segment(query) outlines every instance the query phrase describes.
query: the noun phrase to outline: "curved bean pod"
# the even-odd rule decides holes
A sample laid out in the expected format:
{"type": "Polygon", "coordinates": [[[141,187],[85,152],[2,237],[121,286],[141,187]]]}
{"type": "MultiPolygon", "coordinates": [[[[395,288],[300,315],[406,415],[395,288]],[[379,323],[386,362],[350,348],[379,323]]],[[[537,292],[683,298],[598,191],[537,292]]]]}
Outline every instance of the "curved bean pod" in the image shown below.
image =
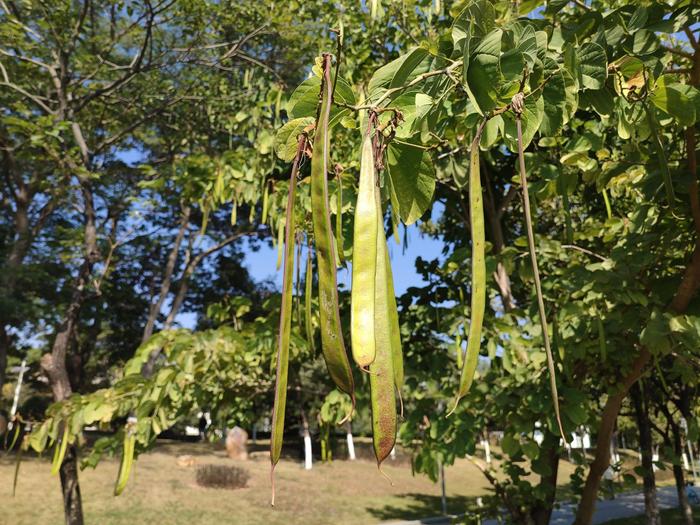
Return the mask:
{"type": "Polygon", "coordinates": [[[312,352],[315,352],[314,334],[313,330],[312,315],[312,304],[313,282],[313,270],[311,249],[309,244],[307,255],[307,259],[305,279],[305,311],[304,315],[305,321],[305,327],[307,342],[312,352]]]}
{"type": "Polygon", "coordinates": [[[469,211],[471,227],[472,244],[471,289],[471,316],[468,334],[467,351],[462,367],[459,389],[454,407],[450,413],[454,411],[460,400],[470,389],[477,366],[481,342],[482,328],[485,310],[486,292],[485,243],[484,217],[482,189],[480,177],[479,144],[485,121],[483,121],[478,130],[470,146],[469,197],[469,211]]]}
{"type": "Polygon", "coordinates": [[[343,339],[339,311],[335,247],[329,211],[327,174],[329,170],[329,156],[330,152],[329,125],[332,83],[330,76],[330,54],[324,55],[323,79],[321,90],[321,105],[314,138],[314,146],[311,164],[311,192],[312,218],[315,242],[319,280],[319,296],[322,349],[329,373],[338,388],[351,396],[354,404],[354,383],[343,339]]]}
{"type": "Polygon", "coordinates": [[[270,446],[272,494],[271,503],[274,507],[274,469],[280,458],[283,438],[285,410],[286,406],[290,334],[291,330],[294,249],[294,203],[297,175],[300,161],[304,151],[306,140],[303,135],[299,140],[296,155],[291,172],[289,190],[286,209],[286,216],[283,285],[277,352],[275,393],[272,417],[272,430],[270,446]]]}
{"type": "MultiPolygon", "coordinates": [[[[373,444],[378,467],[390,453],[395,444],[397,427],[396,396],[396,389],[394,367],[394,358],[392,346],[392,325],[389,312],[389,290],[386,260],[388,259],[386,240],[383,227],[379,227],[375,229],[376,255],[376,274],[374,331],[376,351],[375,358],[369,368],[373,439],[373,444]]],[[[375,204],[377,215],[381,217],[381,204],[378,190],[375,194],[375,204]]]]}
{"type": "Polygon", "coordinates": [[[128,424],[126,425],[123,446],[123,452],[121,461],[117,480],[115,485],[114,494],[116,496],[120,495],[123,491],[128,481],[133,464],[135,445],[135,433],[131,431],[128,424]]]}
{"type": "Polygon", "coordinates": [[[400,328],[391,264],[386,246],[384,246],[385,253],[384,257],[388,298],[389,322],[391,338],[391,344],[395,385],[399,394],[404,382],[403,353],[402,355],[400,328]]]}
{"type": "MultiPolygon", "coordinates": [[[[363,140],[358,193],[355,210],[352,267],[351,312],[351,333],[353,358],[361,368],[365,369],[375,360],[375,333],[373,329],[375,317],[375,290],[377,274],[378,246],[378,225],[381,221],[376,202],[378,198],[372,139],[369,129],[363,140]]],[[[382,273],[386,271],[382,265],[382,273]]]]}
{"type": "Polygon", "coordinates": [[[51,474],[55,475],[59,473],[61,466],[65,457],[66,452],[68,443],[69,433],[69,427],[67,422],[63,422],[64,427],[62,437],[60,443],[56,442],[52,463],[51,474]]]}

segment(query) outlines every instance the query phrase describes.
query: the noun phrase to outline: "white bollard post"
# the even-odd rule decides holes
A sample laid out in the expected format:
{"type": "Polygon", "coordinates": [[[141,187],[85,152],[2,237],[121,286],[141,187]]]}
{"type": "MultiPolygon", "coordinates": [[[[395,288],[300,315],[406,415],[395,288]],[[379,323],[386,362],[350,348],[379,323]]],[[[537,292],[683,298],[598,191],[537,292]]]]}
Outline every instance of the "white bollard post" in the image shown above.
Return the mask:
{"type": "Polygon", "coordinates": [[[484,449],[485,453],[485,459],[488,465],[489,464],[491,463],[491,459],[490,444],[488,438],[481,440],[481,443],[484,449]]]}
{"type": "Polygon", "coordinates": [[[396,447],[394,446],[391,451],[390,456],[391,460],[395,460],[396,458],[396,447]]]}
{"type": "Polygon", "coordinates": [[[307,471],[312,469],[312,445],[310,436],[308,431],[305,431],[304,436],[304,467],[307,471]]]}
{"type": "Polygon", "coordinates": [[[349,460],[355,460],[356,458],[354,446],[353,436],[351,432],[347,432],[346,436],[347,442],[347,446],[348,450],[349,460]]]}
{"type": "Polygon", "coordinates": [[[11,408],[8,426],[8,430],[12,430],[14,424],[13,420],[18,408],[18,403],[22,385],[24,372],[29,369],[26,366],[26,359],[23,359],[20,366],[19,371],[18,378],[14,394],[13,403],[11,408]]]}

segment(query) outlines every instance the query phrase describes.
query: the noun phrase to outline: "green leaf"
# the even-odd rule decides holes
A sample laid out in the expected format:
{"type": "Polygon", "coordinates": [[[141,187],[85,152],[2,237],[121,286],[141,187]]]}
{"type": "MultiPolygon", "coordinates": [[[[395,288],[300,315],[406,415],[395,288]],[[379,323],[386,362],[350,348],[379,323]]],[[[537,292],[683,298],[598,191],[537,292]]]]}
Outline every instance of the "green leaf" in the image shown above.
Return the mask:
{"type": "Polygon", "coordinates": [[[631,55],[643,56],[651,54],[658,50],[660,44],[658,38],[653,32],[646,29],[642,29],[634,32],[633,36],[628,44],[623,46],[631,55]]]}
{"type": "Polygon", "coordinates": [[[491,148],[503,134],[504,126],[504,121],[500,114],[488,120],[483,130],[480,142],[480,147],[485,150],[487,150],[491,148]]]}
{"type": "Polygon", "coordinates": [[[554,72],[548,73],[549,79],[545,85],[542,94],[547,111],[543,112],[543,116],[540,128],[541,135],[555,135],[564,124],[565,120],[567,99],[566,86],[562,72],[557,68],[554,72]]]}
{"type": "Polygon", "coordinates": [[[496,17],[493,4],[490,0],[477,0],[469,3],[456,17],[452,28],[452,37],[455,49],[462,46],[462,40],[470,36],[482,38],[495,27],[495,21],[496,17]]]}
{"type": "Polygon", "coordinates": [[[435,188],[435,174],[430,156],[421,148],[406,142],[394,142],[389,145],[387,152],[387,164],[392,196],[392,202],[398,203],[399,210],[397,210],[403,222],[408,226],[421,217],[430,206],[435,188]]]}
{"type": "Polygon", "coordinates": [[[521,447],[524,453],[529,459],[534,460],[539,456],[539,447],[536,442],[532,441],[527,441],[521,444],[521,447]]]}
{"type": "MultiPolygon", "coordinates": [[[[523,148],[527,148],[539,128],[543,118],[544,112],[544,102],[542,97],[535,94],[525,99],[524,108],[521,118],[522,124],[522,128],[523,148]]],[[[517,131],[515,119],[516,118],[509,112],[504,114],[504,121],[505,141],[508,148],[514,152],[518,151],[517,144],[517,131]]]]}
{"type": "Polygon", "coordinates": [[[604,86],[607,75],[607,59],[604,48],[595,43],[589,42],[582,45],[578,53],[579,80],[582,86],[588,89],[600,89],[604,86]]]}
{"type": "Polygon", "coordinates": [[[466,89],[471,100],[478,112],[483,115],[497,106],[498,89],[500,85],[499,61],[503,31],[496,29],[488,34],[474,50],[473,55],[470,59],[466,89]]]}
{"type": "Polygon", "coordinates": [[[516,49],[512,49],[503,54],[500,58],[500,69],[506,81],[516,80],[522,78],[525,64],[524,54],[516,49]]]}
{"type": "Polygon", "coordinates": [[[419,68],[429,52],[425,48],[419,47],[414,49],[376,70],[369,82],[368,86],[368,90],[370,98],[375,97],[380,93],[382,89],[390,89],[404,85],[414,77],[423,72],[426,66],[419,68]]]}
{"type": "MultiPolygon", "coordinates": [[[[300,84],[291,95],[286,105],[286,109],[288,114],[291,119],[296,119],[306,117],[315,117],[317,112],[321,80],[318,76],[312,76],[300,84]]],[[[353,91],[350,85],[341,77],[339,77],[335,87],[334,100],[341,103],[351,105],[355,104],[355,99],[353,91]]],[[[331,109],[331,113],[329,123],[331,127],[338,123],[348,112],[348,110],[334,105],[331,109]]]]}
{"type": "Polygon", "coordinates": [[[519,441],[515,439],[513,435],[509,434],[505,434],[501,442],[501,447],[504,453],[510,456],[516,455],[520,450],[520,445],[519,441]]]}
{"type": "Polygon", "coordinates": [[[694,124],[700,111],[700,91],[690,85],[673,82],[669,76],[665,75],[659,78],[655,89],[651,96],[651,100],[655,106],[664,112],[673,117],[684,127],[688,127],[694,124]]]}
{"type": "Polygon", "coordinates": [[[295,157],[298,144],[298,136],[309,126],[314,123],[314,117],[304,117],[294,119],[289,121],[277,131],[274,142],[275,151],[278,157],[285,162],[291,162],[295,157]]]}
{"type": "Polygon", "coordinates": [[[609,89],[606,87],[599,90],[585,90],[580,94],[581,100],[581,105],[584,107],[590,107],[600,115],[605,117],[612,115],[614,111],[614,100],[613,95],[609,89]]]}

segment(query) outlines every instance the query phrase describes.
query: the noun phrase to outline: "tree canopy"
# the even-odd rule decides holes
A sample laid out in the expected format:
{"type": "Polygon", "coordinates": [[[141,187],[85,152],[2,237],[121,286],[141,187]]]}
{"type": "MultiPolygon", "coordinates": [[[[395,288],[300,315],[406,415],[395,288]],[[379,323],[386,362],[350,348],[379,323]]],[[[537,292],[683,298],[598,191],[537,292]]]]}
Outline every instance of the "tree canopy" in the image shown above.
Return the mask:
{"type": "MultiPolygon", "coordinates": [[[[61,472],[68,523],[82,523],[76,466],[84,427],[96,424],[115,431],[82,455],[82,464],[94,466],[105,452],[134,456],[152,447],[157,435],[196,410],[210,409],[218,424],[253,423],[272,413],[273,468],[281,450],[286,412],[311,410],[327,428],[349,418],[372,436],[379,465],[397,441],[412,450],[414,470],[437,480],[440,466],[473,455],[485,431],[503,431],[499,468],[474,459],[494,488],[493,509],[505,509],[514,523],[548,523],[555,499],[558,463],[574,433],[589,427],[597,438],[593,461],[577,456],[578,525],[590,522],[621,412],[633,405],[641,431],[647,418],[677,463],[683,440],[698,443],[700,232],[696,131],[700,110],[700,9],[692,2],[437,0],[277,3],[235,2],[2,2],[0,6],[0,149],[2,156],[0,242],[0,388],[8,366],[29,358],[36,398],[54,401],[19,410],[34,425],[23,446],[39,451],[54,447],[54,470],[61,472]],[[387,243],[411,229],[443,242],[443,251],[408,262],[388,258],[387,243]],[[275,245],[284,288],[253,281],[245,266],[245,253],[264,244],[275,245]],[[391,265],[413,263],[425,283],[395,297],[391,265]],[[352,269],[352,290],[337,287],[336,268],[352,269]],[[176,328],[183,312],[197,316],[193,329],[176,328]]],[[[683,485],[683,470],[673,468],[677,484],[683,485]]]]}

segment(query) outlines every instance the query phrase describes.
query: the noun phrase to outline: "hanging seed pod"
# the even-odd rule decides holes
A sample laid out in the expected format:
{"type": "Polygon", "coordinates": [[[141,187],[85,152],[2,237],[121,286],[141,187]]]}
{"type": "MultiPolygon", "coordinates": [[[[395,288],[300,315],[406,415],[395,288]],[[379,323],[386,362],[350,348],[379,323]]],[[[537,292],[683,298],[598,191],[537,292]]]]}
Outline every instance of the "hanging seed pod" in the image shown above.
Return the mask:
{"type": "Polygon", "coordinates": [[[350,395],[354,404],[354,383],[343,339],[340,319],[337,282],[335,246],[329,212],[328,181],[330,147],[329,126],[332,84],[330,76],[330,55],[326,54],[323,58],[323,77],[321,89],[321,105],[314,138],[314,145],[311,166],[311,194],[312,216],[319,280],[319,296],[322,351],[331,377],[340,390],[350,395]]]}
{"type": "Polygon", "coordinates": [[[118,477],[114,489],[114,495],[117,496],[122,493],[128,481],[132,469],[134,457],[136,435],[134,426],[135,424],[135,419],[129,418],[124,431],[123,450],[118,477]]]}
{"type": "Polygon", "coordinates": [[[361,368],[365,369],[375,360],[375,334],[372,327],[375,317],[375,286],[377,270],[377,241],[380,218],[376,203],[378,196],[372,139],[369,129],[370,125],[362,143],[360,174],[357,201],[355,208],[353,248],[351,306],[351,333],[353,358],[361,368]]]}
{"type": "Polygon", "coordinates": [[[294,252],[294,203],[297,175],[300,162],[306,143],[306,139],[303,135],[299,140],[296,154],[290,176],[290,180],[286,211],[286,228],[284,240],[284,261],[283,284],[277,352],[275,393],[272,417],[272,430],[270,446],[271,468],[271,482],[272,488],[271,505],[274,506],[275,497],[274,482],[274,469],[279,460],[282,448],[287,391],[289,352],[291,329],[294,252]]]}
{"type": "MultiPolygon", "coordinates": [[[[390,317],[389,290],[386,260],[388,259],[386,240],[383,227],[379,227],[375,230],[376,260],[375,268],[376,272],[374,330],[376,355],[369,367],[373,438],[373,444],[378,466],[385,460],[395,446],[397,426],[396,397],[396,380],[394,370],[394,355],[392,347],[392,321],[390,317]]],[[[377,215],[381,217],[381,206],[379,191],[375,191],[375,204],[377,215]]]]}
{"type": "Polygon", "coordinates": [[[480,177],[479,144],[485,121],[483,121],[478,130],[470,146],[469,197],[469,211],[471,227],[472,244],[471,287],[471,317],[468,333],[467,352],[463,363],[458,393],[451,413],[455,410],[459,401],[470,389],[478,362],[486,298],[485,238],[482,188],[480,177]]]}

